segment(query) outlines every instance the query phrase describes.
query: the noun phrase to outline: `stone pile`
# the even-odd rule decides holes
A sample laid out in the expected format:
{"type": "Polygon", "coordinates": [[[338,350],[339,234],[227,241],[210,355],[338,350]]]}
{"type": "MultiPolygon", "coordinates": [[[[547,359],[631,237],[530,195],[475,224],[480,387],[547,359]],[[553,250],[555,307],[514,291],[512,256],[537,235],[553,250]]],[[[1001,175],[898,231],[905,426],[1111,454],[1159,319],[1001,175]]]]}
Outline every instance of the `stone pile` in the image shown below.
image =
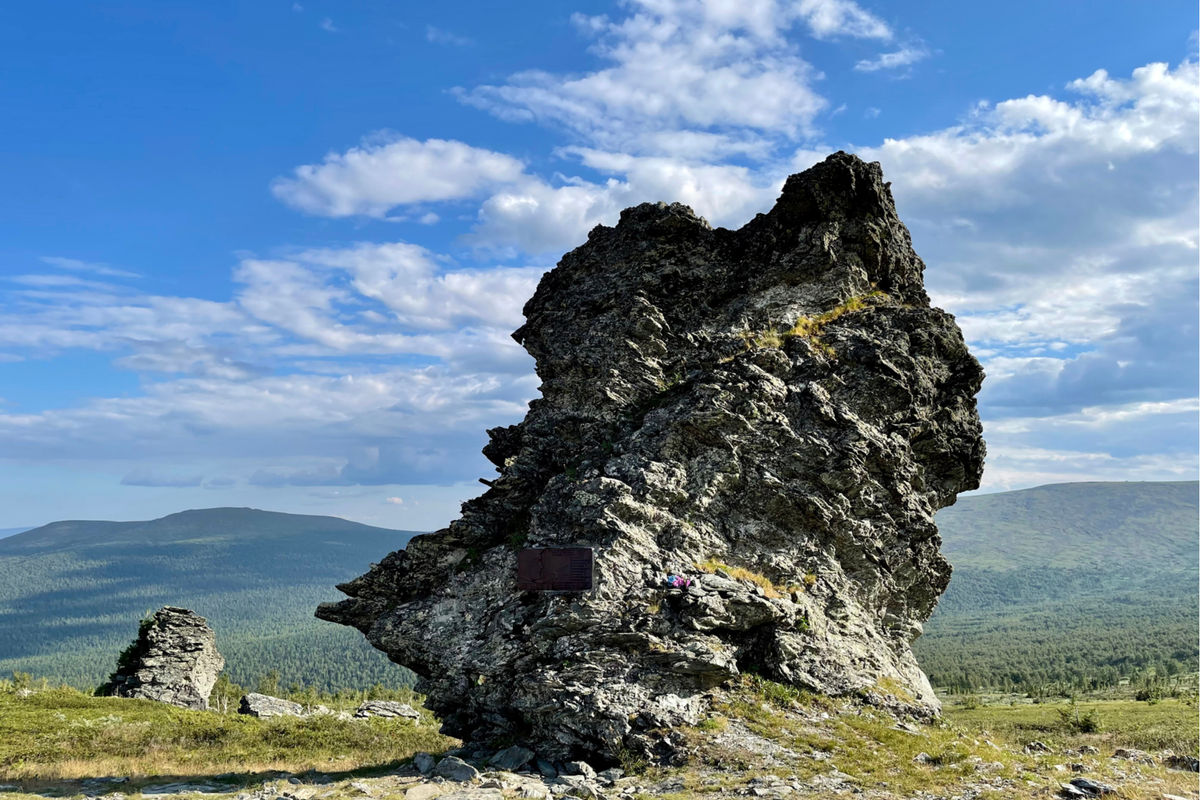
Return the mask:
{"type": "Polygon", "coordinates": [[[165,606],[143,622],[137,639],[121,656],[117,669],[100,692],[108,695],[153,700],[191,709],[207,710],[209,696],[225,662],[215,645],[215,636],[206,619],[187,609],[165,606]]]}

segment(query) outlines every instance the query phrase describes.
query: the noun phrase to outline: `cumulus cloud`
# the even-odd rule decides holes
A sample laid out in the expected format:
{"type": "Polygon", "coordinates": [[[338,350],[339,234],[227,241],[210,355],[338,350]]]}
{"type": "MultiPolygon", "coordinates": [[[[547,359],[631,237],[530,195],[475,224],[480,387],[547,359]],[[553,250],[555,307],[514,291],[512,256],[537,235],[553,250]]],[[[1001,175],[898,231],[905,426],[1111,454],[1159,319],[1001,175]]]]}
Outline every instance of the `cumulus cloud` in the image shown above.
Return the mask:
{"type": "Polygon", "coordinates": [[[274,195],[289,205],[311,214],[332,217],[360,215],[383,217],[392,207],[430,202],[462,199],[476,195],[490,186],[515,180],[524,170],[522,162],[510,156],[450,140],[432,139],[421,141],[409,138],[387,136],[367,141],[343,153],[329,153],[321,164],[303,165],[295,169],[292,177],[278,179],[271,185],[274,195]]]}
{"type": "Polygon", "coordinates": [[[562,152],[577,157],[585,167],[614,176],[602,182],[575,180],[556,186],[534,178],[506,188],[483,201],[479,214],[479,222],[467,240],[486,249],[510,247],[518,251],[537,254],[559,253],[583,243],[589,230],[599,224],[615,225],[621,209],[638,203],[664,201],[683,202],[715,225],[738,227],[759,211],[769,207],[781,189],[784,173],[764,174],[740,165],[712,164],[670,157],[635,156],[587,148],[567,148],[562,152]]]}
{"type": "Polygon", "coordinates": [[[1196,335],[1197,182],[1195,172],[1200,104],[1195,61],[1173,68],[1155,63],[1135,70],[1128,79],[1114,79],[1102,70],[1067,86],[1080,97],[1073,102],[1037,95],[979,107],[967,124],[923,136],[887,141],[863,154],[882,161],[918,247],[930,265],[929,284],[934,297],[956,313],[970,340],[988,354],[984,365],[997,367],[983,394],[991,414],[1077,410],[1086,404],[1155,400],[1195,395],[1196,335]]]}
{"type": "MultiPolygon", "coordinates": [[[[259,487],[429,484],[471,479],[488,469],[479,454],[484,428],[518,419],[538,386],[529,359],[508,336],[544,268],[542,257],[580,244],[593,225],[614,223],[619,209],[641,201],[683,200],[716,225],[736,226],[771,206],[785,175],[826,155],[808,138],[826,101],[813,91],[814,72],[798,53],[795,33],[894,43],[892,27],[853,2],[637,0],[623,18],[576,17],[602,64],[578,76],[531,71],[459,95],[507,119],[538,121],[569,132],[571,142],[555,152],[564,172],[547,176],[509,155],[450,140],[374,139],[277,180],[272,189],[283,202],[314,215],[386,217],[399,211],[432,224],[443,218],[429,205],[456,202],[455,215],[474,220],[467,241],[475,254],[536,255],[523,266],[492,266],[485,259],[465,266],[414,242],[362,242],[335,247],[281,250],[236,264],[232,296],[223,301],[153,296],[104,279],[128,277],[51,261],[52,271],[8,279],[11,312],[0,320],[0,346],[23,358],[81,348],[108,353],[116,365],[146,375],[144,392],[31,413],[0,413],[0,441],[13,457],[120,457],[126,441],[141,442],[148,459],[240,458],[236,481],[259,487]]],[[[923,258],[933,300],[954,312],[990,375],[980,401],[991,452],[984,486],[1001,489],[1053,480],[1195,477],[1197,361],[1197,66],[1150,64],[1124,77],[1098,71],[1055,92],[978,105],[959,125],[859,149],[860,156],[881,162],[923,258]]],[[[918,56],[890,43],[888,52],[859,64],[860,71],[902,68],[918,56]]],[[[175,466],[130,479],[160,480],[192,471],[175,466]]]]}
{"type": "Polygon", "coordinates": [[[1197,429],[1194,407],[1198,380],[1197,281],[1197,141],[1200,136],[1200,79],[1195,61],[1177,65],[1149,64],[1120,79],[1101,70],[1065,86],[1067,99],[1038,95],[978,106],[963,125],[866,149],[861,154],[882,162],[919,251],[928,263],[927,281],[934,300],[954,312],[989,374],[980,399],[991,453],[984,485],[998,488],[1047,480],[1195,477],[1197,429]]]}

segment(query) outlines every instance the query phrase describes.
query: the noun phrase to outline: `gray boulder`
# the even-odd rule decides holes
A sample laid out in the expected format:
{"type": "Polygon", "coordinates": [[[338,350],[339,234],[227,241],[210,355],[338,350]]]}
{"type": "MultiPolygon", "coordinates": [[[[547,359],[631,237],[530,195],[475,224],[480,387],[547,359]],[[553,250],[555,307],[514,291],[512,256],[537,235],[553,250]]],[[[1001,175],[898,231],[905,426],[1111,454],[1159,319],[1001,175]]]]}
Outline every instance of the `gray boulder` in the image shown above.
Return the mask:
{"type": "Polygon", "coordinates": [[[354,713],[354,717],[359,718],[377,717],[390,718],[404,718],[416,720],[420,718],[420,713],[407,704],[394,701],[380,701],[376,700],[363,702],[354,713]]]}
{"type": "Polygon", "coordinates": [[[225,663],[215,644],[215,635],[205,619],[187,609],[166,606],[141,623],[137,638],[119,658],[117,669],[100,692],[113,696],[148,699],[190,709],[207,710],[209,696],[225,663]]]}
{"type": "Polygon", "coordinates": [[[237,713],[262,718],[268,718],[286,716],[300,717],[305,715],[301,704],[268,695],[257,693],[249,693],[241,698],[237,713]]]}
{"type": "Polygon", "coordinates": [[[375,647],[423,677],[418,687],[449,733],[471,741],[519,740],[553,761],[583,758],[608,767],[624,752],[654,755],[664,726],[693,725],[704,715],[707,691],[747,671],[831,695],[853,695],[899,710],[931,716],[939,704],[909,648],[949,581],[950,567],[940,553],[934,513],[980,482],[984,451],[975,399],[984,375],[951,316],[929,304],[918,259],[878,166],[840,152],[786,182],[776,206],[735,231],[712,228],[684,205],[645,204],[623,211],[616,227],[598,227],[542,279],[515,337],[535,359],[542,392],[519,425],[493,430],[484,452],[500,473],[447,529],[419,537],[340,588],[350,599],[320,606],[318,617],[357,627],[375,647]],[[554,594],[516,589],[518,551],[551,546],[592,549],[594,589],[554,594]],[[692,586],[666,586],[669,574],[692,580],[692,586]]]}
{"type": "Polygon", "coordinates": [[[513,745],[498,752],[490,759],[490,763],[499,769],[511,772],[516,772],[531,762],[534,758],[534,752],[518,745],[513,745]]]}
{"type": "Polygon", "coordinates": [[[1120,759],[1152,766],[1157,763],[1157,759],[1147,752],[1133,748],[1117,748],[1111,757],[1115,759],[1120,759]]]}
{"type": "Polygon", "coordinates": [[[436,759],[431,754],[424,752],[418,752],[413,757],[413,764],[418,771],[423,775],[431,775],[436,765],[436,759]]]}
{"type": "Polygon", "coordinates": [[[1172,753],[1163,757],[1163,764],[1171,769],[1195,772],[1200,772],[1200,761],[1197,757],[1185,755],[1178,755],[1172,753]]]}
{"type": "Polygon", "coordinates": [[[1111,786],[1085,777],[1078,777],[1071,780],[1068,785],[1090,797],[1097,797],[1106,795],[1115,794],[1116,790],[1111,786]]]}
{"type": "Polygon", "coordinates": [[[457,782],[469,782],[479,777],[480,772],[470,764],[455,756],[448,756],[439,761],[433,772],[434,776],[457,782]]]}

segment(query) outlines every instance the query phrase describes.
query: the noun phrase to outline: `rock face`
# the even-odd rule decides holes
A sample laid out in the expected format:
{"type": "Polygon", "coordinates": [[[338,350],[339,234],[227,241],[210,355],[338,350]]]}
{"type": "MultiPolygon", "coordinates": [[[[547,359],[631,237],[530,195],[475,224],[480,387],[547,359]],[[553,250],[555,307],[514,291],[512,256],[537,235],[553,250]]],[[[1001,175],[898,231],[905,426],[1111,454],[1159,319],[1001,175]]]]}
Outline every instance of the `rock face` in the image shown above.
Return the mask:
{"type": "Polygon", "coordinates": [[[249,693],[241,698],[237,713],[262,718],[268,718],[286,716],[293,716],[300,717],[305,716],[303,707],[298,703],[259,693],[249,693]]]}
{"type": "Polygon", "coordinates": [[[407,704],[394,701],[386,701],[374,700],[362,703],[355,711],[354,717],[359,718],[379,717],[384,718],[404,718],[416,720],[420,718],[420,713],[407,704]]]}
{"type": "Polygon", "coordinates": [[[186,708],[207,710],[209,696],[225,661],[216,648],[214,634],[204,618],[186,609],[167,606],[158,611],[142,624],[138,638],[122,655],[116,671],[102,691],[110,695],[154,700],[186,708]]]}
{"type": "Polygon", "coordinates": [[[746,671],[827,694],[851,694],[929,714],[938,704],[909,648],[951,577],[932,516],[979,482],[985,452],[974,399],[984,375],[950,314],[929,306],[918,259],[878,166],[839,152],[787,182],[775,207],[736,231],[714,229],[682,204],[645,204],[623,211],[616,227],[598,227],[543,278],[514,337],[535,357],[542,392],[521,424],[493,430],[484,452],[501,474],[447,529],[419,537],[340,589],[351,599],[320,606],[317,616],[359,628],[373,645],[423,677],[418,687],[450,733],[482,741],[515,737],[547,757],[612,763],[623,750],[654,753],[665,728],[698,720],[706,691],[746,671]],[[593,547],[595,589],[576,593],[519,592],[515,587],[517,552],[524,547],[593,547]]]}

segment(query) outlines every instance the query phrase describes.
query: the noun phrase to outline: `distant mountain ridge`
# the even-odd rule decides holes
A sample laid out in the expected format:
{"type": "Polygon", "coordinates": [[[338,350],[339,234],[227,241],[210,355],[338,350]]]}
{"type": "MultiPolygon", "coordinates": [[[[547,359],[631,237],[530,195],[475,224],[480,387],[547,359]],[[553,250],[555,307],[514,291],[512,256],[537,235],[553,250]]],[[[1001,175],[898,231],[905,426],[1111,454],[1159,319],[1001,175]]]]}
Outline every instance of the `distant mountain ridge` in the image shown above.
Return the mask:
{"type": "Polygon", "coordinates": [[[106,676],[144,614],[166,604],[185,606],[208,618],[217,633],[219,647],[228,659],[227,671],[235,681],[252,683],[270,669],[279,669],[284,683],[298,681],[329,686],[409,683],[411,675],[387,661],[352,632],[312,618],[317,603],[336,597],[335,585],[358,574],[366,564],[404,546],[415,532],[378,528],[333,517],[288,514],[245,508],[217,508],[179,512],[155,520],[128,522],[73,520],[56,522],[0,539],[0,674],[17,669],[86,686],[106,676]]]}
{"type": "Polygon", "coordinates": [[[936,518],[943,540],[943,552],[954,566],[1003,570],[1034,566],[1072,568],[1137,564],[1147,568],[1172,566],[1197,562],[1197,498],[1200,482],[1085,482],[1047,485],[1008,492],[961,497],[956,505],[941,510],[936,518]]]}
{"type": "Polygon", "coordinates": [[[944,687],[1023,686],[1081,680],[1084,674],[1106,680],[1140,671],[1196,670],[1200,556],[1198,482],[1103,482],[1054,484],[1016,491],[960,497],[957,504],[939,512],[936,519],[943,541],[943,552],[954,567],[952,580],[914,650],[933,682],[944,687]]]}
{"type": "MultiPolygon", "coordinates": [[[[376,528],[336,518],[232,508],[192,510],[142,522],[60,521],[0,539],[0,676],[17,669],[88,687],[107,675],[144,613],[165,604],[186,605],[211,620],[235,681],[250,684],[269,669],[280,669],[283,681],[345,686],[408,682],[412,676],[370,648],[358,633],[311,617],[317,603],[339,597],[334,585],[360,574],[369,563],[404,545],[416,532],[376,528]]],[[[945,554],[955,568],[951,582],[915,651],[936,685],[962,689],[985,685],[1031,685],[1081,676],[1127,675],[1134,669],[1196,668],[1200,550],[1196,482],[1055,484],[1011,492],[967,496],[937,514],[945,554]]]]}

